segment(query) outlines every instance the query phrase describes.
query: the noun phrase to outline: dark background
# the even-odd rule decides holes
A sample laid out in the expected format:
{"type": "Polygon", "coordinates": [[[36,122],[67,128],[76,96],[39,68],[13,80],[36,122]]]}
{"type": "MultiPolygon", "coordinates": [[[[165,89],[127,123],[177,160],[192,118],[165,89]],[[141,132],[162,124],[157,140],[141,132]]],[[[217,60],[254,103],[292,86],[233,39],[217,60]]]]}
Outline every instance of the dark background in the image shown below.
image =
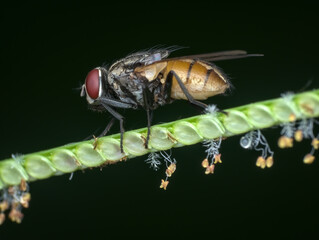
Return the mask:
{"type": "MultiPolygon", "coordinates": [[[[173,53],[177,56],[233,49],[243,49],[253,53],[264,53],[266,57],[237,60],[217,63],[231,78],[235,89],[230,95],[211,98],[205,103],[215,103],[222,109],[276,97],[287,91],[299,92],[310,80],[312,84],[305,89],[318,88],[318,19],[315,5],[290,5],[237,4],[213,2],[187,2],[179,3],[156,1],[144,3],[120,3],[111,6],[106,0],[103,6],[89,1],[84,5],[39,5],[28,3],[2,7],[0,11],[1,83],[1,122],[0,126],[1,142],[0,159],[8,158],[12,153],[28,153],[82,140],[87,137],[102,130],[109,119],[108,115],[88,111],[85,99],[79,97],[79,89],[89,70],[106,62],[111,62],[131,52],[161,44],[167,46],[176,45],[190,47],[173,53]]],[[[156,172],[144,163],[144,156],[104,168],[75,173],[72,180],[66,175],[35,182],[31,184],[32,201],[29,209],[24,210],[25,218],[20,226],[7,221],[0,229],[0,239],[10,239],[56,237],[60,239],[120,236],[207,236],[211,238],[288,238],[318,235],[318,197],[319,164],[317,159],[311,167],[302,163],[303,156],[311,150],[309,140],[296,144],[293,149],[286,150],[278,149],[279,127],[263,131],[275,153],[275,165],[270,169],[262,170],[254,166],[259,153],[240,149],[238,136],[223,141],[221,149],[223,164],[218,166],[214,175],[206,176],[200,164],[205,156],[204,149],[200,144],[173,150],[173,156],[179,162],[166,192],[159,188],[160,180],[165,174],[163,168],[156,172]]],[[[156,110],[153,123],[165,122],[197,114],[196,110],[183,100],[156,110]]],[[[146,114],[141,111],[126,111],[126,130],[146,126],[146,114]]],[[[119,132],[119,127],[115,124],[111,133],[119,132]]]]}

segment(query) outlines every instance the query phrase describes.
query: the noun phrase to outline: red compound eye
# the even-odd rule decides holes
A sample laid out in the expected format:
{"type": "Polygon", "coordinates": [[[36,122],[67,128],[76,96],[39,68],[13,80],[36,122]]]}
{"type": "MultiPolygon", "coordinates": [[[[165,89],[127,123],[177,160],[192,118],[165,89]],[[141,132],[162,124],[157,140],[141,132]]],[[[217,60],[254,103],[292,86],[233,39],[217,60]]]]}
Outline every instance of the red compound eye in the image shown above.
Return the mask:
{"type": "Polygon", "coordinates": [[[99,95],[100,84],[99,77],[99,69],[92,69],[88,74],[86,78],[85,83],[87,93],[91,99],[97,99],[99,95]]]}

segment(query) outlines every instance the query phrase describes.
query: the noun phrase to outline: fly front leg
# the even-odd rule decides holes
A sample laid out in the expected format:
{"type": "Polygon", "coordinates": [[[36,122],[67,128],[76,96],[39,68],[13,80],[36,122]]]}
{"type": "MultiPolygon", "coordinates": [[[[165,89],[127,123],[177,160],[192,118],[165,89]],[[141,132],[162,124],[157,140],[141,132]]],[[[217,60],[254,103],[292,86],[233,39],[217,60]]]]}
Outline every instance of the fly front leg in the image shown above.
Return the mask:
{"type": "Polygon", "coordinates": [[[116,119],[119,120],[120,126],[120,145],[121,153],[125,152],[123,150],[123,135],[125,130],[124,129],[123,122],[124,124],[124,117],[111,108],[110,106],[102,102],[101,103],[106,110],[116,119]]]}
{"type": "Polygon", "coordinates": [[[101,135],[103,136],[107,134],[107,133],[110,129],[114,123],[115,119],[119,120],[120,124],[121,138],[120,146],[121,150],[121,153],[123,153],[123,142],[124,126],[123,128],[124,117],[111,108],[112,107],[130,109],[128,108],[136,109],[136,106],[130,103],[126,103],[119,100],[114,99],[106,97],[100,97],[99,101],[102,105],[113,117],[104,130],[101,135]]]}
{"type": "Polygon", "coordinates": [[[174,72],[173,70],[168,73],[167,78],[172,81],[173,76],[174,76],[183,92],[187,98],[190,103],[203,109],[206,109],[207,107],[207,105],[201,102],[194,99],[189,92],[180,78],[175,71],[174,72]]]}
{"type": "Polygon", "coordinates": [[[115,118],[113,117],[108,124],[104,130],[104,131],[98,136],[101,137],[105,136],[113,125],[115,120],[115,118]]]}
{"type": "Polygon", "coordinates": [[[102,102],[100,103],[105,104],[112,107],[121,108],[130,109],[128,108],[136,109],[137,106],[133,105],[134,104],[127,103],[117,100],[105,97],[100,97],[99,102],[102,102]]]}

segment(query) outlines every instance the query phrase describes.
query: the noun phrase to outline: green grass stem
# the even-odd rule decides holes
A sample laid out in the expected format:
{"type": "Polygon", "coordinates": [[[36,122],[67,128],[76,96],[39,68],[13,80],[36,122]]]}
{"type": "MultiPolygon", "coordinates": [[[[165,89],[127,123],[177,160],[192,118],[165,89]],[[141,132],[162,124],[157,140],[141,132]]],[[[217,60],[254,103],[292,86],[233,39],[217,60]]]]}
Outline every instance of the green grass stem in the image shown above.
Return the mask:
{"type": "Polygon", "coordinates": [[[0,161],[0,189],[14,185],[19,185],[23,180],[28,181],[33,181],[47,178],[65,173],[71,173],[78,170],[90,167],[98,167],[126,159],[144,155],[148,153],[195,144],[205,140],[231,136],[245,133],[254,130],[268,128],[275,125],[302,119],[319,117],[319,89],[306,92],[286,95],[280,98],[248,104],[246,105],[224,110],[228,114],[218,111],[214,111],[184,119],[152,126],[150,140],[148,149],[144,148],[147,131],[147,128],[143,128],[125,132],[123,143],[124,153],[120,152],[120,134],[116,134],[94,139],[69,144],[51,149],[18,156],[0,161]]]}

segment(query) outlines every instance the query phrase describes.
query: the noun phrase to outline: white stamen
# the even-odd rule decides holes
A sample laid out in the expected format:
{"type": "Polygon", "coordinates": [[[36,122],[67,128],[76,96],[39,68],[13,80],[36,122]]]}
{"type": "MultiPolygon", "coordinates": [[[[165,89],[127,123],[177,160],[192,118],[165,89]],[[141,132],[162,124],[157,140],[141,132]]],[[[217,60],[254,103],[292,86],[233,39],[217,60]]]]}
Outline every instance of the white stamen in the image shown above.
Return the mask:
{"type": "Polygon", "coordinates": [[[216,105],[208,105],[205,110],[205,113],[215,115],[218,111],[218,109],[216,105]]]}
{"type": "Polygon", "coordinates": [[[271,156],[273,156],[274,152],[272,151],[271,150],[266,139],[263,135],[260,130],[255,130],[245,134],[240,140],[240,146],[246,149],[253,149],[257,151],[261,151],[262,152],[262,156],[265,160],[266,159],[268,154],[271,156]]]}
{"type": "Polygon", "coordinates": [[[150,168],[154,168],[152,169],[156,171],[159,169],[159,165],[161,165],[161,163],[159,159],[160,159],[160,155],[159,154],[155,152],[151,152],[148,156],[148,158],[144,161],[148,164],[150,164],[150,168]]]}
{"type": "Polygon", "coordinates": [[[296,129],[295,128],[295,122],[286,122],[288,123],[281,124],[279,125],[283,128],[282,129],[280,134],[283,136],[287,136],[285,137],[292,138],[294,135],[294,133],[296,129]]]}
{"type": "Polygon", "coordinates": [[[207,158],[211,158],[212,156],[214,159],[214,156],[219,154],[219,149],[221,145],[222,137],[221,137],[217,140],[207,140],[203,142],[203,146],[207,148],[205,151],[206,153],[207,151],[207,158]]]}

